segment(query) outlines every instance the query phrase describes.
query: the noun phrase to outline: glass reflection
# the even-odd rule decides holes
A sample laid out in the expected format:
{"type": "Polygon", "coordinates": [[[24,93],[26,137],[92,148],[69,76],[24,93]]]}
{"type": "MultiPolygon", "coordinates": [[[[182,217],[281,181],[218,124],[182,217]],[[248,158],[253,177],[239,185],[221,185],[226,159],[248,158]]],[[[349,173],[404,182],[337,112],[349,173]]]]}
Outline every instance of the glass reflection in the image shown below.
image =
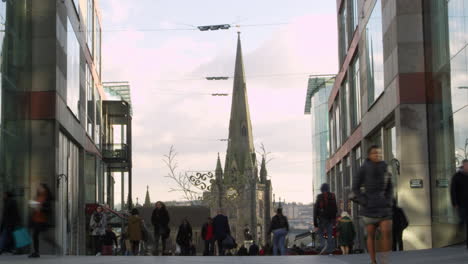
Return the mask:
{"type": "Polygon", "coordinates": [[[366,56],[367,72],[368,94],[369,108],[375,100],[384,92],[384,68],[383,45],[382,22],[382,14],[381,1],[377,0],[366,27],[365,33],[366,43],[366,56]]]}

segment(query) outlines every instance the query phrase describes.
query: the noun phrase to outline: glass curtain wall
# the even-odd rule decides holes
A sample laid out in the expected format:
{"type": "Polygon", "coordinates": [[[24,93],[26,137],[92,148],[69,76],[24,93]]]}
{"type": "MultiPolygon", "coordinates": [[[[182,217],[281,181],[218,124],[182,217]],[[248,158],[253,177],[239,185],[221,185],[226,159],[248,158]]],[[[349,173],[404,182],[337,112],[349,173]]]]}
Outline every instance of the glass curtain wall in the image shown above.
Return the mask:
{"type": "Polygon", "coordinates": [[[317,78],[317,82],[322,83],[314,95],[312,95],[311,102],[311,116],[312,126],[313,166],[313,186],[314,192],[313,196],[315,197],[319,192],[321,184],[326,183],[326,161],[329,156],[329,139],[328,100],[333,84],[334,78],[329,80],[322,78],[317,78]]]}
{"type": "Polygon", "coordinates": [[[384,67],[382,21],[382,13],[381,0],[377,0],[365,29],[365,38],[366,42],[365,53],[367,75],[368,105],[369,109],[375,101],[384,91],[384,67]]]}
{"type": "MultiPolygon", "coordinates": [[[[14,1],[0,1],[0,116],[0,192],[2,193],[7,190],[13,191],[23,199],[18,199],[21,215],[27,215],[28,209],[24,201],[28,200],[29,177],[30,139],[29,134],[30,123],[28,119],[29,108],[25,95],[31,86],[31,43],[30,0],[16,0],[14,1]]],[[[27,217],[22,217],[23,221],[27,222],[27,217]]]]}
{"type": "Polygon", "coordinates": [[[350,81],[351,85],[350,89],[351,93],[351,107],[350,111],[352,111],[351,116],[351,121],[352,119],[351,125],[352,129],[356,128],[360,124],[361,118],[361,90],[360,83],[359,60],[359,56],[356,56],[353,61],[351,65],[350,75],[350,81]]]}
{"type": "Polygon", "coordinates": [[[468,2],[461,0],[442,1],[432,0],[425,4],[425,30],[427,50],[426,58],[431,58],[426,61],[428,70],[432,75],[430,77],[431,83],[428,94],[428,128],[429,136],[432,207],[433,222],[443,224],[454,224],[458,221],[457,216],[451,204],[449,184],[452,176],[460,165],[462,160],[468,157],[468,124],[467,120],[468,112],[468,2]]]}

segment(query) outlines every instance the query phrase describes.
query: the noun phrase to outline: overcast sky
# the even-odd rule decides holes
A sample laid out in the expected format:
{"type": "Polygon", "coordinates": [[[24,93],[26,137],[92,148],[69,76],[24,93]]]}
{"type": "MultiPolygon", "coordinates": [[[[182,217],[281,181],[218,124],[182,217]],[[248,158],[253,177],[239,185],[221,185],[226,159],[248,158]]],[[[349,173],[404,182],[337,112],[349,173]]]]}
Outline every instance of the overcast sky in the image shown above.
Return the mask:
{"type": "Polygon", "coordinates": [[[237,33],[235,28],[229,30],[202,32],[192,29],[198,25],[223,24],[240,24],[247,88],[256,148],[263,142],[274,159],[267,165],[268,173],[272,180],[275,195],[287,201],[312,202],[311,132],[310,116],[303,115],[308,74],[328,74],[337,72],[336,1],[330,0],[249,0],[224,1],[210,0],[170,0],[100,0],[103,22],[103,81],[130,81],[133,104],[133,179],[134,201],[138,196],[141,203],[149,184],[151,200],[181,200],[181,194],[167,191],[175,184],[165,177],[168,171],[161,159],[173,144],[177,151],[180,172],[214,170],[218,151],[221,156],[223,167],[227,144],[217,139],[227,138],[230,113],[231,97],[211,97],[210,93],[232,93],[232,81],[203,81],[204,76],[233,76],[237,33]]]}

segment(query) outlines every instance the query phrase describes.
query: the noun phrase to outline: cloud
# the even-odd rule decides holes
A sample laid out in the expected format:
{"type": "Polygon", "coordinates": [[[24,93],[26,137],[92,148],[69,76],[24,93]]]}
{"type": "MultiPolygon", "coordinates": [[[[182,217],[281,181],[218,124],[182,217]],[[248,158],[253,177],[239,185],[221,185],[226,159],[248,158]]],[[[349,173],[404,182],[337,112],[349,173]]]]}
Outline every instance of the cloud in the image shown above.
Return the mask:
{"type": "MultiPolygon", "coordinates": [[[[180,199],[180,194],[167,192],[174,184],[165,177],[167,170],[162,161],[163,155],[167,153],[171,145],[175,145],[179,155],[180,170],[214,170],[218,151],[224,164],[224,157],[227,144],[217,139],[227,138],[231,103],[231,97],[211,97],[210,92],[232,92],[232,80],[211,82],[202,80],[204,76],[233,75],[236,43],[233,35],[231,45],[222,46],[215,39],[201,39],[191,33],[152,36],[141,32],[122,32],[109,34],[104,40],[104,80],[129,80],[132,86],[132,98],[134,105],[133,127],[134,193],[143,201],[146,190],[146,185],[150,185],[151,200],[167,200],[180,199]]],[[[242,37],[247,85],[254,136],[256,145],[263,143],[275,158],[269,165],[268,169],[273,181],[274,193],[291,201],[312,202],[312,167],[310,117],[303,114],[308,75],[312,73],[332,73],[337,71],[336,16],[308,15],[293,19],[290,24],[273,31],[268,38],[258,39],[246,29],[242,37]]],[[[121,13],[123,7],[112,5],[103,15],[113,17],[113,22],[128,19],[121,13]]],[[[162,20],[161,27],[169,27],[171,22],[162,20]]]]}

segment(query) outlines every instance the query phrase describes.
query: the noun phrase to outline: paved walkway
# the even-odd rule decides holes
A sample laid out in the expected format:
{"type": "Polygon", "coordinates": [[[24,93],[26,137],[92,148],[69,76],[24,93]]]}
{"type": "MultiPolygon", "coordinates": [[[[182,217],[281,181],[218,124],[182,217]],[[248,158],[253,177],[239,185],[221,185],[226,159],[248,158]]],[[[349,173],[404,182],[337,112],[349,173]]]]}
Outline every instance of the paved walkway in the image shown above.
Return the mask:
{"type": "MultiPolygon", "coordinates": [[[[121,257],[106,257],[102,256],[98,257],[78,256],[60,257],[44,256],[38,259],[29,259],[24,256],[0,256],[0,263],[19,264],[23,263],[52,264],[107,264],[122,264],[126,263],[137,264],[193,264],[248,264],[252,263],[261,264],[327,264],[364,264],[369,263],[368,257],[365,253],[360,255],[340,256],[299,256],[277,257],[121,257]]],[[[464,264],[468,263],[468,250],[462,247],[448,248],[394,253],[391,257],[391,263],[426,264],[434,263],[439,264],[464,264]]]]}

